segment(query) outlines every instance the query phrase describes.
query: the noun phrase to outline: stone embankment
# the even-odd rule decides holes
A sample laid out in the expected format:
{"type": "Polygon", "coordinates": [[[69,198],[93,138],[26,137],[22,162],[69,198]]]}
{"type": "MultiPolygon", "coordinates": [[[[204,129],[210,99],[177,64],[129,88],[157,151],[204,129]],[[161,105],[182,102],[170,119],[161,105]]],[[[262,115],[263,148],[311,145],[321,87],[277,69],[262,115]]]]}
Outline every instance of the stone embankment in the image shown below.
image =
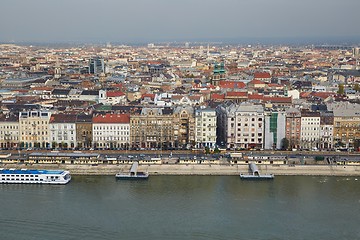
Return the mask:
{"type": "MultiPolygon", "coordinates": [[[[175,164],[163,164],[161,165],[139,165],[138,171],[147,171],[151,175],[238,175],[241,173],[248,173],[248,165],[214,165],[192,164],[185,165],[175,164]]],[[[317,176],[315,175],[326,176],[360,176],[360,166],[338,165],[257,165],[261,174],[272,173],[275,175],[310,175],[317,176]]],[[[1,168],[10,168],[45,169],[60,169],[69,170],[72,175],[114,175],[119,172],[128,172],[131,166],[132,165],[74,165],[58,164],[60,165],[52,164],[39,164],[29,165],[3,164],[1,168]]]]}

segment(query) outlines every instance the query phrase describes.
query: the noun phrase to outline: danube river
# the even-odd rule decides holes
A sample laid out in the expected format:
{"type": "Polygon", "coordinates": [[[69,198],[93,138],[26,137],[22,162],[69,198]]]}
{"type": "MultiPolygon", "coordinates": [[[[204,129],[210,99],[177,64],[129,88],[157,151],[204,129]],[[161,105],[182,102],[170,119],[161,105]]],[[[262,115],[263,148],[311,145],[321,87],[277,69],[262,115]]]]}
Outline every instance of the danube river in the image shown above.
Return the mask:
{"type": "Polygon", "coordinates": [[[360,239],[360,177],[317,177],[305,176],[277,177],[272,181],[242,181],[238,176],[152,176],[146,181],[120,181],[110,176],[75,176],[69,184],[64,186],[36,185],[0,185],[1,193],[0,240],[29,240],[50,239],[55,240],[84,239],[88,240],[97,239],[111,240],[120,239],[197,239],[308,239],[360,239]]]}

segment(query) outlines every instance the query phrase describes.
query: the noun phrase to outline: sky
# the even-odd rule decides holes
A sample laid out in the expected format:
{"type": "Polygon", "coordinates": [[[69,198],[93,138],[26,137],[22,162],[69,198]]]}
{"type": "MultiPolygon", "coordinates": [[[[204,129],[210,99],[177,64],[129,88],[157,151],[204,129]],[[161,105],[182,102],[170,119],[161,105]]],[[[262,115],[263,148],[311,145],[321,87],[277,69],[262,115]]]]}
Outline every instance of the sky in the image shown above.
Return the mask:
{"type": "Polygon", "coordinates": [[[86,43],[105,42],[127,43],[132,42],[142,43],[166,41],[211,41],[265,39],[360,39],[360,0],[231,0],[97,0],[1,0],[0,9],[0,42],[82,42],[86,43]]]}

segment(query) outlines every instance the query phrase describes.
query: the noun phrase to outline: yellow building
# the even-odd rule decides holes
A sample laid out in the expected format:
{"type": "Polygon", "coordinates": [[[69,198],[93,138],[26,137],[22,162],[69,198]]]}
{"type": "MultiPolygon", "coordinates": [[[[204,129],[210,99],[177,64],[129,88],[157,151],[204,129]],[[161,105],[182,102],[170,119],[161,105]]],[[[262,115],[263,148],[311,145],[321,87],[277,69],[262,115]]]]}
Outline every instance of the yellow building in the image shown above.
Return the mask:
{"type": "Polygon", "coordinates": [[[339,148],[354,149],[355,145],[355,142],[360,140],[360,105],[350,105],[346,104],[346,105],[333,109],[334,115],[334,147],[339,148]]]}
{"type": "Polygon", "coordinates": [[[35,110],[31,111],[20,112],[19,114],[20,146],[26,148],[49,148],[50,144],[49,137],[50,139],[49,122],[51,114],[50,112],[44,111],[35,110]]]}

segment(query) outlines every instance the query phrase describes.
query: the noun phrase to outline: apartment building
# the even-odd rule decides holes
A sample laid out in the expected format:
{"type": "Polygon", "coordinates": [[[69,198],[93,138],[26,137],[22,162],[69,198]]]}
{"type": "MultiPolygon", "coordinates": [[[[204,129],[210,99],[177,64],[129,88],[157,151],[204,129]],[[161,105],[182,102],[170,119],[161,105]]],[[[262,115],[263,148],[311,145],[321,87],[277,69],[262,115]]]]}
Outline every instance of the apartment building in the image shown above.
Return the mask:
{"type": "Polygon", "coordinates": [[[173,112],[172,108],[145,107],[134,110],[130,117],[130,142],[131,148],[136,149],[142,149],[140,148],[149,149],[167,149],[175,147],[178,147],[179,143],[175,141],[174,133],[173,112]]]}
{"type": "Polygon", "coordinates": [[[302,110],[301,113],[301,129],[300,136],[301,146],[305,149],[318,149],[320,145],[320,113],[318,112],[314,112],[307,110],[302,110]]]}
{"type": "Polygon", "coordinates": [[[49,127],[50,131],[50,135],[51,147],[53,148],[68,149],[68,148],[73,149],[76,147],[76,115],[72,114],[52,114],[50,118],[49,127]]]}
{"type": "Polygon", "coordinates": [[[300,143],[301,135],[301,113],[299,109],[294,108],[290,108],[286,110],[286,122],[285,133],[285,137],[289,142],[289,148],[293,149],[297,149],[301,147],[301,141],[300,143]]]}
{"type": "Polygon", "coordinates": [[[51,113],[47,111],[35,110],[31,111],[24,111],[19,113],[19,124],[20,142],[20,146],[26,148],[50,148],[50,137],[49,124],[51,113]]]}
{"type": "Polygon", "coordinates": [[[205,108],[206,109],[201,108],[195,110],[195,143],[197,148],[201,148],[206,147],[211,148],[215,148],[216,146],[217,134],[216,136],[217,124],[217,117],[215,109],[205,108]]]}
{"type": "Polygon", "coordinates": [[[258,149],[262,149],[264,144],[264,110],[263,106],[254,104],[247,102],[239,104],[233,104],[233,103],[221,105],[217,108],[217,112],[219,115],[218,129],[219,129],[220,142],[226,143],[227,147],[229,148],[250,149],[254,148],[258,149]]]}
{"type": "Polygon", "coordinates": [[[19,141],[19,120],[18,116],[14,115],[1,115],[0,118],[0,148],[3,149],[14,148],[18,147],[19,141]]]}
{"type": "Polygon", "coordinates": [[[130,135],[130,114],[116,114],[108,113],[106,114],[98,114],[92,117],[92,122],[93,144],[94,148],[103,149],[126,149],[129,147],[130,135]]]}

